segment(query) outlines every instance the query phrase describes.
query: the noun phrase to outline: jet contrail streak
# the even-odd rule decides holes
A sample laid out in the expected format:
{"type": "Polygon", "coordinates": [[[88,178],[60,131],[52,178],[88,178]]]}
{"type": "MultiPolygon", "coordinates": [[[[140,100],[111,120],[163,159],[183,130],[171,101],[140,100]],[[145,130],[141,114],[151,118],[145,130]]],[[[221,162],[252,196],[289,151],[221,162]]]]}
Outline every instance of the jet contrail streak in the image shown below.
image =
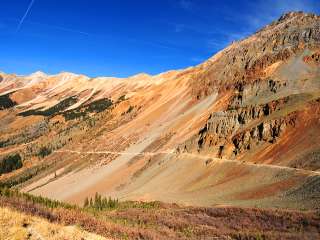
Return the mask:
{"type": "Polygon", "coordinates": [[[31,1],[25,13],[21,19],[17,28],[16,32],[20,32],[19,31],[23,23],[29,12],[31,8],[34,3],[35,0],[31,0],[31,1]]]}

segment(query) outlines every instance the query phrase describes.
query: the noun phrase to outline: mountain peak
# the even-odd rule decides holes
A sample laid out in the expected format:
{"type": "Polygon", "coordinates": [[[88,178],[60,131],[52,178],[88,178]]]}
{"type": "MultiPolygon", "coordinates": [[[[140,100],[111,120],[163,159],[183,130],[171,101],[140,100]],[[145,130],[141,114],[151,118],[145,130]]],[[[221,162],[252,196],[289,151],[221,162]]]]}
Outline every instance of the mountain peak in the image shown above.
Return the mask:
{"type": "Polygon", "coordinates": [[[45,77],[48,75],[41,71],[37,71],[33,73],[29,76],[32,77],[45,77]]]}
{"type": "Polygon", "coordinates": [[[152,78],[152,76],[146,73],[139,73],[135,75],[128,77],[131,79],[132,79],[147,80],[151,78],[152,78]]]}
{"type": "Polygon", "coordinates": [[[310,13],[306,13],[302,11],[289,11],[291,12],[287,12],[280,16],[280,18],[278,20],[279,22],[296,17],[300,17],[313,16],[317,16],[314,14],[310,13]]]}

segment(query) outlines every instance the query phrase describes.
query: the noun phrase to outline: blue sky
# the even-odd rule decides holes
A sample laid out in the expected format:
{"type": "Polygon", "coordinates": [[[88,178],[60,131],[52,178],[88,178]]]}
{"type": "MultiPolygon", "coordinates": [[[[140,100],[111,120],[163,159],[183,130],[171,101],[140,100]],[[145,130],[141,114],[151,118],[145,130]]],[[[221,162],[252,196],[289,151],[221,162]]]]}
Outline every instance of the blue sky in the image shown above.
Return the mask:
{"type": "Polygon", "coordinates": [[[6,0],[1,2],[0,25],[0,70],[8,73],[27,74],[40,70],[50,74],[66,71],[84,74],[92,77],[97,76],[111,76],[124,77],[141,72],[155,74],[172,69],[179,69],[198,64],[205,60],[226,46],[231,42],[248,36],[266,24],[278,18],[282,13],[293,10],[300,10],[320,14],[320,0],[259,0],[255,1],[207,0],[160,0],[156,1],[144,0],[6,0]]]}

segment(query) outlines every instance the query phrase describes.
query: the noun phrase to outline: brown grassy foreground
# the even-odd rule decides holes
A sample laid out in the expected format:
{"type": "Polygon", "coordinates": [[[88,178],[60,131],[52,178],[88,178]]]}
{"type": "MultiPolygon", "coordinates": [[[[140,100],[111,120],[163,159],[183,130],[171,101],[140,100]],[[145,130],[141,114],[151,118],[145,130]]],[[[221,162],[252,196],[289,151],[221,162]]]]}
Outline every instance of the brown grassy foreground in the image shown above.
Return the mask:
{"type": "Polygon", "coordinates": [[[111,208],[99,210],[92,208],[82,208],[58,202],[43,198],[8,190],[0,190],[0,207],[6,207],[34,216],[42,217],[53,223],[58,223],[64,225],[76,225],[89,232],[110,238],[123,239],[319,239],[320,235],[320,216],[319,212],[304,212],[277,210],[248,209],[227,207],[207,208],[183,207],[155,202],[151,203],[133,202],[120,202],[111,208]]]}
{"type": "Polygon", "coordinates": [[[76,240],[80,239],[89,240],[107,240],[102,237],[95,234],[89,233],[80,229],[76,226],[62,226],[54,223],[50,223],[44,219],[37,217],[28,215],[12,210],[8,208],[0,208],[0,240],[36,240],[40,239],[53,240],[60,240],[64,239],[71,240],[76,240]]]}

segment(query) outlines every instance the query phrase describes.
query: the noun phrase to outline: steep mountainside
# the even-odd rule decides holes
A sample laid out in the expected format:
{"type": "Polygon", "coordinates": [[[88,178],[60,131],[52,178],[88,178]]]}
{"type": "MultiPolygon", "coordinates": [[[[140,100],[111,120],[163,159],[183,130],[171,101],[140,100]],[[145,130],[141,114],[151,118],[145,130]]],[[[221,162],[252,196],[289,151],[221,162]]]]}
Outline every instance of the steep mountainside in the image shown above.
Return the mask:
{"type": "Polygon", "coordinates": [[[20,187],[23,191],[80,204],[88,196],[93,196],[96,192],[121,199],[156,200],[202,206],[227,205],[308,209],[320,208],[320,16],[291,11],[248,38],[234,43],[200,65],[177,71],[171,71],[154,76],[140,74],[126,79],[110,78],[93,78],[67,73],[50,76],[40,72],[27,76],[1,74],[0,89],[0,178],[3,185],[20,187]]]}

